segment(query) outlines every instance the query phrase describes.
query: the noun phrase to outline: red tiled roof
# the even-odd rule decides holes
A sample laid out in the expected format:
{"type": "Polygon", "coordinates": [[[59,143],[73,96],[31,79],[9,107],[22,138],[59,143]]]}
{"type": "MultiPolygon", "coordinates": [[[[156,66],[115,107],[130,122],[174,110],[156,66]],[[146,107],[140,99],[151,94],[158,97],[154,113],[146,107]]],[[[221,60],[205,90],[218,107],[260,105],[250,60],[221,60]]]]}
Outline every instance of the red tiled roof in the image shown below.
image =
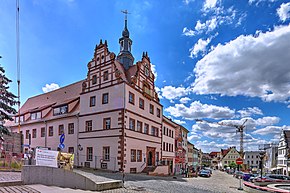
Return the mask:
{"type": "Polygon", "coordinates": [[[73,100],[79,97],[81,92],[83,79],[80,81],[69,85],[50,92],[42,94],[29,98],[20,109],[20,113],[22,114],[25,112],[33,112],[44,109],[45,108],[52,105],[64,103],[64,102],[73,100]]]}

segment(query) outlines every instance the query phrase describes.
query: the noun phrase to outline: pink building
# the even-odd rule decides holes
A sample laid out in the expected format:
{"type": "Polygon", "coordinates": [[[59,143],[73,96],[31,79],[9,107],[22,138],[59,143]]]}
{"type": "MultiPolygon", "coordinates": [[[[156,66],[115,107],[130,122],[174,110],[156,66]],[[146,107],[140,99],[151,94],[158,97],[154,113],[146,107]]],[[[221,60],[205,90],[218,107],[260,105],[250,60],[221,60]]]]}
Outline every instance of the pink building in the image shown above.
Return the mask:
{"type": "Polygon", "coordinates": [[[107,169],[117,171],[133,172],[152,171],[156,170],[161,173],[174,172],[175,140],[175,123],[163,116],[163,108],[155,91],[154,76],[152,72],[150,59],[147,53],[143,53],[141,60],[134,63],[134,58],[131,53],[132,40],[130,39],[127,27],[127,20],[125,20],[125,27],[119,40],[120,51],[117,56],[108,49],[107,41],[99,43],[95,48],[93,59],[87,63],[88,72],[86,79],[48,93],[43,94],[29,98],[20,109],[20,117],[15,117],[15,123],[10,123],[10,127],[13,132],[18,132],[18,121],[20,121],[21,131],[23,133],[26,150],[28,145],[32,148],[39,146],[46,147],[56,150],[60,142],[60,134],[65,133],[65,147],[62,151],[75,153],[76,157],[75,164],[81,166],[107,169]],[[166,128],[165,133],[162,135],[162,126],[166,128]],[[166,162],[167,167],[157,166],[166,162]],[[31,143],[29,139],[31,135],[31,143]]]}

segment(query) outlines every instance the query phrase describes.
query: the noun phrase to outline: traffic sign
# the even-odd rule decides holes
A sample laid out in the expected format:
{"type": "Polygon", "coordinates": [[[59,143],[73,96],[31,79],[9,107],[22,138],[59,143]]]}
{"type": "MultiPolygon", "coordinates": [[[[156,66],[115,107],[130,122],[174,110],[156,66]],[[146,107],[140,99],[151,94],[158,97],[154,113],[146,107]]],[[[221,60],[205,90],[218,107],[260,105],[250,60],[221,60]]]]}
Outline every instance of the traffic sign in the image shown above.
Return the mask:
{"type": "Polygon", "coordinates": [[[237,158],[236,160],[236,164],[240,165],[243,164],[243,159],[241,158],[237,158]]]}
{"type": "Polygon", "coordinates": [[[58,147],[61,149],[64,149],[65,147],[65,145],[61,143],[61,145],[60,143],[58,147]]]}
{"type": "Polygon", "coordinates": [[[61,134],[60,139],[60,144],[64,144],[63,143],[65,139],[65,134],[63,134],[65,133],[61,134]]]}

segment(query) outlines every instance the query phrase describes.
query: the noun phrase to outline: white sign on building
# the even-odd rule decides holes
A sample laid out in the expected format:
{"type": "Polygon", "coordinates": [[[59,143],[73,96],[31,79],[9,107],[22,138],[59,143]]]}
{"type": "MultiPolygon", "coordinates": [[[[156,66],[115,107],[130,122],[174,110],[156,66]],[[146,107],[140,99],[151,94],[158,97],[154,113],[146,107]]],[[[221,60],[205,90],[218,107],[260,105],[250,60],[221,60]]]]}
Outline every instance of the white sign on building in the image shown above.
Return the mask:
{"type": "Polygon", "coordinates": [[[58,165],[57,163],[58,153],[60,152],[56,151],[40,149],[36,149],[36,153],[35,157],[36,161],[36,165],[43,166],[56,167],[57,169],[58,165]]]}

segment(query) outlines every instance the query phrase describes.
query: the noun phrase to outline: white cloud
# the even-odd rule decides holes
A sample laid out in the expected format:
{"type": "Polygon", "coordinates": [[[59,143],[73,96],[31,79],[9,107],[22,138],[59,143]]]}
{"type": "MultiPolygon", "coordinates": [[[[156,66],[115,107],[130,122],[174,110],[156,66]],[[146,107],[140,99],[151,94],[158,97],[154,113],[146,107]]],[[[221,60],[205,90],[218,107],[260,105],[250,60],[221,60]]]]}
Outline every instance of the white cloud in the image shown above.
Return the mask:
{"type": "Polygon", "coordinates": [[[196,24],[195,29],[197,33],[201,33],[203,31],[209,32],[214,30],[217,26],[218,25],[217,18],[218,17],[212,17],[211,19],[206,21],[205,23],[201,23],[201,22],[199,19],[196,24]]]}
{"type": "Polygon", "coordinates": [[[282,129],[285,130],[289,130],[290,128],[290,126],[285,126],[285,125],[281,127],[277,126],[268,126],[264,128],[258,129],[253,132],[253,134],[266,135],[277,135],[281,134],[282,129]]]}
{"type": "Polygon", "coordinates": [[[157,75],[156,66],[155,65],[151,63],[151,68],[153,75],[154,73],[155,79],[154,81],[158,80],[157,79],[157,75]]]}
{"type": "Polygon", "coordinates": [[[183,0],[183,3],[187,5],[190,3],[196,1],[194,0],[183,0]]]}
{"type": "Polygon", "coordinates": [[[155,90],[158,95],[159,100],[160,99],[164,99],[163,98],[161,94],[161,91],[159,87],[155,86],[155,90]]]}
{"type": "Polygon", "coordinates": [[[209,38],[205,40],[199,39],[197,43],[189,50],[190,52],[190,57],[192,58],[197,57],[198,53],[200,52],[205,53],[207,49],[206,50],[207,45],[211,42],[211,38],[209,38]]]}
{"type": "Polygon", "coordinates": [[[176,123],[180,125],[186,124],[186,122],[182,120],[174,119],[173,121],[176,123]]]}
{"type": "Polygon", "coordinates": [[[258,126],[266,126],[273,125],[277,123],[279,123],[280,119],[279,117],[263,117],[258,119],[255,121],[255,124],[258,126]]]}
{"type": "Polygon", "coordinates": [[[180,99],[180,103],[186,104],[187,103],[191,100],[189,97],[184,97],[180,99]]]}
{"type": "Polygon", "coordinates": [[[220,119],[231,118],[233,117],[235,112],[227,107],[218,106],[206,104],[203,104],[199,101],[195,101],[191,103],[189,107],[188,107],[183,104],[176,104],[165,109],[165,111],[171,114],[172,116],[177,117],[181,117],[188,120],[192,120],[196,119],[205,118],[220,119]]]}
{"type": "Polygon", "coordinates": [[[161,87],[162,96],[167,99],[170,100],[182,97],[190,93],[190,89],[188,88],[180,87],[166,86],[162,88],[161,87]]]}
{"type": "Polygon", "coordinates": [[[232,96],[243,95],[253,97],[259,97],[266,101],[286,101],[290,96],[290,65],[286,65],[290,60],[290,55],[285,53],[290,53],[290,44],[285,40],[290,38],[290,25],[275,28],[272,32],[259,33],[257,37],[250,35],[246,36],[242,35],[224,45],[219,44],[196,64],[194,71],[196,79],[194,83],[192,84],[194,92],[198,94],[216,94],[232,96]]]}
{"type": "Polygon", "coordinates": [[[290,19],[290,2],[286,3],[282,3],[278,9],[277,8],[277,13],[281,21],[285,22],[289,17],[290,19]]]}
{"type": "Polygon", "coordinates": [[[184,27],[183,29],[183,33],[182,34],[186,36],[195,36],[196,34],[196,32],[192,30],[187,28],[188,27],[184,27]]]}
{"type": "Polygon", "coordinates": [[[274,2],[277,0],[250,0],[248,1],[250,5],[255,4],[257,7],[260,3],[265,2],[274,2]]]}
{"type": "Polygon", "coordinates": [[[43,88],[42,86],[42,91],[45,93],[55,90],[60,88],[60,86],[59,85],[55,83],[50,83],[52,84],[46,84],[43,88]]]}
{"type": "Polygon", "coordinates": [[[241,114],[241,117],[249,117],[253,115],[263,115],[262,110],[257,107],[249,107],[238,111],[237,112],[241,114]]]}
{"type": "Polygon", "coordinates": [[[203,7],[204,10],[210,9],[214,9],[216,7],[217,3],[218,0],[205,0],[203,7]]]}

